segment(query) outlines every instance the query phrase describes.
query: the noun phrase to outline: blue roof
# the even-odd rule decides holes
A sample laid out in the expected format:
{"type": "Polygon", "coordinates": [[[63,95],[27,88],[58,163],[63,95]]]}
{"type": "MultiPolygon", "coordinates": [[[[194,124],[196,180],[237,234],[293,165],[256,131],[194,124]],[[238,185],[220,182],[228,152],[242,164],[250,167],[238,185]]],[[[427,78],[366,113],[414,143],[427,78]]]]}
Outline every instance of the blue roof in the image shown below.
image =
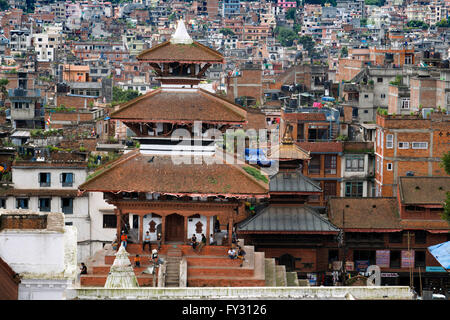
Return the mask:
{"type": "Polygon", "coordinates": [[[450,241],[449,241],[436,245],[428,247],[428,250],[443,267],[448,270],[450,269],[450,241]]]}

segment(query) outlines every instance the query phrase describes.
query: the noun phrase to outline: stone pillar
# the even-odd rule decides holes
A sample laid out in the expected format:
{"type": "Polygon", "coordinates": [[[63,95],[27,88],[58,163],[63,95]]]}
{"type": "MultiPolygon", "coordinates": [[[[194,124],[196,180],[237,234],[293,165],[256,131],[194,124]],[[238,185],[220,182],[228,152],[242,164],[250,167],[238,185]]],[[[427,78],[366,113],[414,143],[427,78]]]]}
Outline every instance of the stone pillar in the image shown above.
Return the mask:
{"type": "Polygon", "coordinates": [[[165,244],[165,239],[166,235],[165,233],[166,229],[165,231],[166,223],[166,216],[164,215],[162,215],[161,230],[161,244],[165,244]]]}
{"type": "Polygon", "coordinates": [[[139,217],[139,233],[138,238],[139,240],[137,241],[143,242],[143,216],[144,216],[142,213],[139,217]]]}
{"type": "Polygon", "coordinates": [[[207,220],[206,229],[206,235],[205,235],[207,239],[207,245],[210,245],[210,224],[211,216],[206,216],[207,220]]]}

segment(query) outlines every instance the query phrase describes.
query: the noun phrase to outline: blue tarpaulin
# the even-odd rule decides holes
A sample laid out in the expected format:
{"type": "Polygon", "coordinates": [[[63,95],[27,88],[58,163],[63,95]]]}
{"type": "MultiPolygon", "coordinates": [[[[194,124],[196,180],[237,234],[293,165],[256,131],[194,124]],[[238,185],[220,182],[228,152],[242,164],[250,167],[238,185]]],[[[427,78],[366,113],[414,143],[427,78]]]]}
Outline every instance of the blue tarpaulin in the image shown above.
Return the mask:
{"type": "Polygon", "coordinates": [[[256,163],[261,166],[270,165],[271,165],[273,161],[268,159],[267,158],[263,150],[259,149],[246,148],[245,151],[245,157],[246,161],[248,161],[252,163],[256,163]]]}
{"type": "Polygon", "coordinates": [[[428,247],[430,254],[434,256],[437,261],[447,270],[449,270],[450,268],[450,241],[449,241],[436,245],[428,247]]]}

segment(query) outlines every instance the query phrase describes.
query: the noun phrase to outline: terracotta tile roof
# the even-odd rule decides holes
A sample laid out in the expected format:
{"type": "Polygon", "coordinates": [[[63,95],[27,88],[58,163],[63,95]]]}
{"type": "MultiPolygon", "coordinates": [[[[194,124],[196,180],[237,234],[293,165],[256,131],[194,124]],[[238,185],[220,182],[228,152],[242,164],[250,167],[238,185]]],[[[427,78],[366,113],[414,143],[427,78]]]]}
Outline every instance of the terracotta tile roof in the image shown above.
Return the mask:
{"type": "Polygon", "coordinates": [[[446,192],[450,192],[450,176],[446,177],[427,177],[405,176],[403,177],[399,177],[399,193],[400,199],[403,204],[442,204],[446,198],[446,192]]]}
{"type": "Polygon", "coordinates": [[[175,164],[171,156],[159,156],[143,155],[138,151],[131,151],[114,162],[105,166],[96,172],[96,176],[79,186],[79,191],[132,192],[153,192],[165,194],[186,195],[230,195],[246,197],[250,195],[268,197],[268,183],[261,182],[245,172],[240,166],[232,164],[175,164]]]}
{"type": "Polygon", "coordinates": [[[224,99],[218,96],[201,89],[194,91],[183,92],[177,91],[166,91],[162,89],[158,89],[136,98],[124,104],[117,110],[111,113],[111,119],[115,119],[135,121],[170,122],[191,122],[199,120],[206,122],[223,122],[244,123],[246,120],[247,113],[243,108],[224,99]]]}
{"type": "Polygon", "coordinates": [[[332,141],[328,142],[297,142],[295,143],[303,149],[308,151],[312,153],[321,153],[326,152],[335,153],[339,153],[343,152],[343,146],[342,142],[335,141],[332,141]]]}
{"type": "Polygon", "coordinates": [[[149,62],[175,62],[198,63],[224,63],[224,57],[219,52],[199,43],[195,41],[191,44],[174,44],[169,41],[164,42],[144,51],[137,56],[138,60],[149,62]]]}
{"type": "Polygon", "coordinates": [[[377,229],[400,229],[402,228],[398,210],[397,199],[392,197],[393,198],[337,198],[333,197],[329,199],[328,206],[328,216],[331,222],[339,228],[352,229],[366,229],[370,230],[377,229]]]}
{"type": "Polygon", "coordinates": [[[446,221],[442,220],[422,220],[416,219],[418,220],[408,219],[402,219],[401,221],[401,225],[403,229],[419,229],[424,230],[422,229],[429,230],[449,230],[450,232],[450,226],[446,221]]]}

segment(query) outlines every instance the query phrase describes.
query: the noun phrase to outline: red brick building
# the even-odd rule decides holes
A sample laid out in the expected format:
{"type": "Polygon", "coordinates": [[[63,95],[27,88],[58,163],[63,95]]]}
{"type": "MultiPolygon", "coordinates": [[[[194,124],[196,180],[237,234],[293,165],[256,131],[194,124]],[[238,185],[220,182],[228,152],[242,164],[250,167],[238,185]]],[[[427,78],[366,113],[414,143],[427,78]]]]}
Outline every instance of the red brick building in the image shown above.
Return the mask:
{"type": "Polygon", "coordinates": [[[377,125],[375,151],[375,171],[376,193],[379,196],[396,196],[397,185],[399,176],[405,176],[409,174],[419,176],[439,176],[446,175],[443,168],[439,165],[443,154],[450,151],[450,134],[449,127],[450,116],[438,112],[430,114],[430,118],[424,119],[419,115],[404,115],[400,116],[390,115],[377,115],[377,125]]]}

